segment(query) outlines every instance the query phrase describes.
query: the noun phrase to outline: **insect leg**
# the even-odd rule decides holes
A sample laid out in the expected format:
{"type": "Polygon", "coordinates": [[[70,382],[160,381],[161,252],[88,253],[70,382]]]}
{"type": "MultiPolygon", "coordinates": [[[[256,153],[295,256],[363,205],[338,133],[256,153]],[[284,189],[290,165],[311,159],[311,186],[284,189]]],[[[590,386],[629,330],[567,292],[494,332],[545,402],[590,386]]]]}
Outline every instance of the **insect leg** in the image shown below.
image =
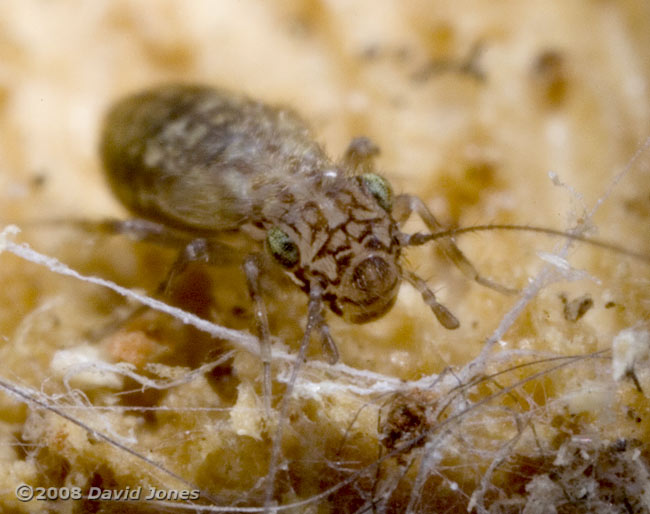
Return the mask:
{"type": "Polygon", "coordinates": [[[308,316],[297,359],[293,367],[280,407],[280,413],[276,433],[274,437],[272,446],[268,473],[267,473],[265,489],[264,513],[273,511],[272,506],[275,489],[275,479],[278,469],[278,462],[281,450],[281,442],[285,424],[287,419],[289,403],[292,396],[300,369],[304,361],[312,332],[314,328],[318,328],[322,322],[322,311],[323,307],[322,302],[323,290],[317,285],[312,285],[309,292],[308,316]]]}
{"type": "MultiPolygon", "coordinates": [[[[142,220],[129,220],[125,221],[111,220],[97,222],[81,222],[87,225],[83,228],[92,230],[96,229],[112,233],[127,232],[138,240],[163,245],[177,246],[183,242],[185,245],[170,268],[165,277],[158,285],[154,291],[152,296],[165,297],[169,295],[174,280],[183,273],[192,262],[203,262],[209,265],[223,265],[241,261],[241,257],[237,257],[237,252],[234,248],[213,239],[196,238],[191,240],[184,234],[179,235],[163,226],[160,231],[148,231],[150,227],[156,228],[157,224],[142,220]],[[133,227],[136,231],[130,231],[133,227]]],[[[145,305],[138,305],[118,319],[114,319],[107,325],[101,328],[90,337],[95,340],[99,340],[115,332],[121,327],[136,319],[150,308],[145,305]]]]}
{"type": "Polygon", "coordinates": [[[168,272],[165,278],[157,287],[156,294],[167,295],[174,280],[184,272],[191,263],[196,262],[202,262],[208,265],[215,266],[222,266],[242,261],[238,256],[238,252],[232,247],[213,239],[199,238],[195,238],[185,245],[178,255],[168,272]]]}
{"type": "Polygon", "coordinates": [[[163,246],[170,246],[179,247],[187,244],[191,241],[192,237],[182,232],[170,228],[162,224],[157,223],[142,219],[137,218],[128,220],[110,219],[106,219],[98,221],[86,220],[58,220],[54,223],[61,224],[69,224],[90,232],[96,232],[113,235],[116,234],[123,234],[128,236],[135,240],[157,244],[163,246]]]}
{"type": "Polygon", "coordinates": [[[210,265],[225,265],[240,262],[241,258],[236,257],[237,253],[235,249],[212,238],[194,237],[190,234],[147,220],[137,218],[127,220],[107,219],[98,221],[78,220],[61,220],[65,223],[70,223],[85,230],[109,234],[124,234],[135,240],[170,247],[183,248],[172,265],[166,277],[159,285],[156,290],[157,294],[166,295],[173,280],[183,272],[190,263],[201,261],[210,265]]]}
{"type": "MultiPolygon", "coordinates": [[[[464,275],[482,285],[505,294],[516,294],[518,290],[500,284],[490,279],[479,274],[474,265],[470,262],[456,245],[452,238],[440,238],[440,243],[445,254],[458,268],[464,275]]],[[[438,231],[444,229],[431,212],[422,201],[418,197],[407,194],[397,195],[395,199],[392,213],[394,217],[400,224],[407,220],[413,211],[419,216],[431,232],[438,231]]]]}
{"type": "Polygon", "coordinates": [[[329,328],[324,319],[323,313],[321,311],[319,320],[317,325],[320,333],[322,348],[327,357],[328,362],[331,364],[335,364],[339,359],[339,353],[336,344],[331,336],[329,328]]]}
{"type": "Polygon", "coordinates": [[[371,140],[365,137],[355,137],[349,144],[342,161],[342,165],[348,169],[352,170],[357,175],[374,171],[374,159],[380,152],[379,147],[374,144],[371,140]]]}
{"type": "MultiPolygon", "coordinates": [[[[47,224],[62,225],[69,225],[88,232],[94,232],[111,235],[124,234],[135,240],[166,246],[178,247],[189,243],[190,237],[160,224],[139,218],[124,220],[107,218],[100,221],[79,219],[68,219],[52,220],[47,224]]],[[[140,316],[149,307],[140,305],[133,308],[127,313],[92,332],[89,336],[91,340],[98,341],[115,332],[121,327],[140,316]]],[[[155,291],[159,293],[166,289],[168,281],[166,278],[155,291]]]]}
{"type": "Polygon", "coordinates": [[[270,334],[266,309],[264,302],[259,290],[259,256],[254,254],[249,256],[245,259],[244,266],[244,270],[248,287],[249,294],[254,305],[254,312],[258,335],[261,345],[261,355],[263,366],[263,392],[266,415],[270,417],[271,407],[272,390],[271,371],[271,362],[272,358],[270,334]]]}
{"type": "Polygon", "coordinates": [[[428,287],[425,281],[412,272],[407,270],[402,270],[403,278],[416,288],[421,294],[426,304],[430,306],[436,317],[442,326],[450,330],[458,328],[460,324],[457,318],[443,305],[437,301],[433,292],[428,287]]]}

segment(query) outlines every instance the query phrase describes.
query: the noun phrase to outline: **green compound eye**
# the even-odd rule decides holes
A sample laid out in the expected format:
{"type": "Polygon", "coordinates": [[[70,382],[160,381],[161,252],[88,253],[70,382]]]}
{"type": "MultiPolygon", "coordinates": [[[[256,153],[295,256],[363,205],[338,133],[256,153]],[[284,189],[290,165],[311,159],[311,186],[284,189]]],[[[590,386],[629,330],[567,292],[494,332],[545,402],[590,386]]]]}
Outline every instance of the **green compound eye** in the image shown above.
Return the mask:
{"type": "Polygon", "coordinates": [[[393,194],[392,187],[388,181],[382,177],[374,173],[367,173],[360,175],[360,179],[365,188],[368,190],[377,201],[381,207],[387,211],[392,210],[393,194]]]}
{"type": "Polygon", "coordinates": [[[291,239],[288,234],[278,227],[272,227],[267,233],[267,241],[268,247],[272,255],[279,263],[285,267],[290,268],[296,265],[299,260],[299,250],[296,244],[291,239]]]}

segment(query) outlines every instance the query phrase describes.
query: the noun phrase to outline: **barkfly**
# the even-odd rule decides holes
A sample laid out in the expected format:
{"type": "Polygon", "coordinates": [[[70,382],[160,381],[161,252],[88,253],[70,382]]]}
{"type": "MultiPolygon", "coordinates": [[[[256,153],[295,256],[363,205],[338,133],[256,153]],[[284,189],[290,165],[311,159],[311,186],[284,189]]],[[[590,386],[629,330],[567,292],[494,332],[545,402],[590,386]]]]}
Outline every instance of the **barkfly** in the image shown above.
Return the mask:
{"type": "MultiPolygon", "coordinates": [[[[264,256],[285,271],[309,297],[308,319],[304,337],[308,339],[311,332],[318,332],[331,363],[338,361],[338,352],[323,316],[325,306],[350,323],[363,323],[378,319],[391,309],[403,280],[415,287],[443,327],[456,330],[460,322],[437,298],[421,277],[400,265],[404,248],[436,240],[444,252],[465,275],[487,287],[509,294],[514,291],[480,275],[452,240],[455,233],[500,229],[535,231],[583,240],[587,238],[541,228],[506,225],[491,225],[446,231],[419,197],[408,194],[395,195],[389,182],[374,171],[373,161],[379,149],[366,138],[354,138],[340,162],[333,162],[313,138],[307,124],[290,109],[269,106],[241,95],[209,87],[190,85],[164,85],[124,98],[112,107],[106,117],[100,143],[101,155],[108,182],[117,197],[138,219],[108,222],[110,231],[130,233],[141,239],[183,248],[158,292],[165,291],[171,280],[195,260],[218,265],[232,249],[218,240],[221,233],[239,231],[255,242],[242,264],[255,310],[256,323],[262,346],[266,394],[270,392],[270,337],[264,303],[259,292],[258,278],[264,256]],[[430,234],[406,234],[399,228],[413,213],[420,217],[430,234]]],[[[617,246],[586,240],[621,252],[617,246]]]]}

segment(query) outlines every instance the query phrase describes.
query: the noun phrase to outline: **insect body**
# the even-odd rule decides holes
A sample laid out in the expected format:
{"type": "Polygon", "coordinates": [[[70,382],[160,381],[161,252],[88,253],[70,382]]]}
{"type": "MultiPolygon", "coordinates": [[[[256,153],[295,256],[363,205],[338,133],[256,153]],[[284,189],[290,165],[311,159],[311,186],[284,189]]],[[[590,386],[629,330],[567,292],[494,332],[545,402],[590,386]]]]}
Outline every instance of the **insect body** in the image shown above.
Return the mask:
{"type": "MultiPolygon", "coordinates": [[[[378,319],[392,307],[403,279],[417,288],[442,325],[451,330],[459,325],[455,317],[438,302],[423,280],[400,266],[401,249],[409,245],[412,237],[400,231],[400,225],[415,210],[432,232],[441,227],[419,198],[409,195],[394,196],[389,182],[374,172],[372,164],[377,148],[365,138],[354,139],[341,162],[332,162],[312,138],[306,124],[289,109],[274,107],[217,89],[185,85],[167,85],[132,96],[116,104],[107,116],[101,143],[101,153],[108,179],[117,197],[140,219],[127,227],[152,239],[175,239],[169,233],[183,234],[187,245],[169,275],[174,275],[193,259],[216,263],[215,241],[223,231],[238,230],[263,243],[272,257],[310,297],[308,329],[317,328],[331,350],[332,360],[336,360],[336,351],[321,313],[323,303],[352,324],[378,319]]],[[[264,340],[269,338],[263,304],[257,294],[258,259],[252,254],[244,267],[256,308],[258,326],[264,340]]],[[[446,254],[468,275],[490,288],[505,289],[480,276],[448,236],[440,241],[446,254]]]]}

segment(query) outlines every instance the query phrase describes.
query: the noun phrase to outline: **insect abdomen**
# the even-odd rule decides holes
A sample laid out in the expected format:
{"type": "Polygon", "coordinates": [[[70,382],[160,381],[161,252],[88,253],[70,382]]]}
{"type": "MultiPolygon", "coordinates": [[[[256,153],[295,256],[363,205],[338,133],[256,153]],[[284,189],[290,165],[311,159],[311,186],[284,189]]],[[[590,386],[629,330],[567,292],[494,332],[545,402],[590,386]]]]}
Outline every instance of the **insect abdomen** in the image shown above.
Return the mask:
{"type": "Polygon", "coordinates": [[[123,204],[139,216],[187,230],[219,231],[233,229],[250,220],[259,207],[284,188],[293,175],[314,172],[327,161],[319,146],[311,141],[308,129],[291,111],[273,108],[246,98],[207,87],[168,84],[127,98],[117,103],[107,115],[100,145],[103,163],[112,189],[123,204]]]}

